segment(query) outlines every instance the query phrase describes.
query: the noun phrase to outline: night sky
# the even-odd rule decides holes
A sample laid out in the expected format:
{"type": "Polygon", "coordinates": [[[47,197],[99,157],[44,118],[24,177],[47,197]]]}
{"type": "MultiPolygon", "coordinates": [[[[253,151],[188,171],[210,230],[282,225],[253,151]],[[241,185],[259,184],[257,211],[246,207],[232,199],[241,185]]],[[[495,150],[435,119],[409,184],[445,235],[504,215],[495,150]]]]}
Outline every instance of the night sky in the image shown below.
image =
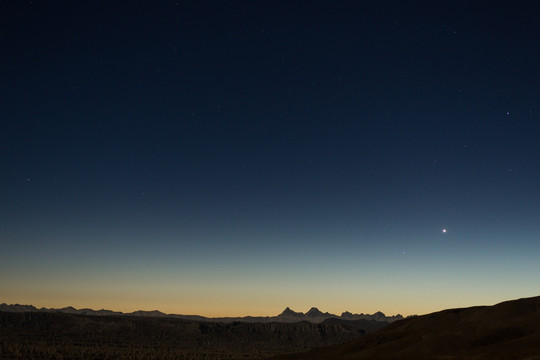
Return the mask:
{"type": "Polygon", "coordinates": [[[535,2],[441,1],[121,1],[69,2],[63,1],[2,1],[0,11],[0,302],[126,311],[159,309],[164,312],[213,316],[275,315],[287,307],[306,312],[312,305],[329,312],[422,314],[446,308],[494,303],[515,298],[540,295],[540,6],[535,2]]]}

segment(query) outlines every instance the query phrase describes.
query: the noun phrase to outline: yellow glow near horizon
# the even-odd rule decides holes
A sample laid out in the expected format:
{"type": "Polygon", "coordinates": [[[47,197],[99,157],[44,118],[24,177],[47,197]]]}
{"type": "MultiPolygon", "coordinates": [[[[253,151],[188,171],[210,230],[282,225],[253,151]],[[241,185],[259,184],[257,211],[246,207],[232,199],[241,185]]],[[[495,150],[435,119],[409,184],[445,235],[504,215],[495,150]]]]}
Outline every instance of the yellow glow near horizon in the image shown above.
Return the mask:
{"type": "MultiPolygon", "coordinates": [[[[187,296],[175,298],[162,298],[159,294],[119,295],[105,295],[91,296],[85,293],[55,292],[17,292],[11,291],[3,294],[2,302],[9,304],[15,304],[32,305],[38,308],[61,308],[71,306],[78,309],[87,308],[98,310],[103,309],[128,313],[139,310],[151,311],[156,310],[169,314],[198,315],[209,317],[276,316],[288,307],[297,312],[306,312],[312,307],[316,307],[323,312],[327,312],[339,315],[345,311],[370,314],[380,311],[389,316],[399,314],[406,316],[415,314],[420,315],[450,308],[483,305],[492,305],[496,303],[512,299],[500,297],[478,297],[455,296],[442,302],[439,294],[434,294],[421,300],[406,296],[400,298],[392,297],[373,297],[362,302],[350,301],[355,304],[345,304],[346,300],[335,302],[324,299],[317,302],[300,296],[290,297],[288,302],[276,298],[242,299],[237,298],[231,293],[220,296],[197,298],[193,296],[187,296]]],[[[534,294],[529,294],[518,297],[534,296],[534,294]]]]}

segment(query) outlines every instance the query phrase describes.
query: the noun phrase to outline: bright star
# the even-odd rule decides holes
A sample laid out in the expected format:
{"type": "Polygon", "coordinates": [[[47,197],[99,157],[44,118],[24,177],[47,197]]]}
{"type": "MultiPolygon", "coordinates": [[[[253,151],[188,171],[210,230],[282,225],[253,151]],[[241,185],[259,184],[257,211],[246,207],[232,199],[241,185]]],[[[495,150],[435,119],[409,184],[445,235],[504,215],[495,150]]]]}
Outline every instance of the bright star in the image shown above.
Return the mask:
{"type": "Polygon", "coordinates": [[[442,233],[446,233],[447,231],[446,227],[445,229],[444,227],[442,230],[442,233]]]}

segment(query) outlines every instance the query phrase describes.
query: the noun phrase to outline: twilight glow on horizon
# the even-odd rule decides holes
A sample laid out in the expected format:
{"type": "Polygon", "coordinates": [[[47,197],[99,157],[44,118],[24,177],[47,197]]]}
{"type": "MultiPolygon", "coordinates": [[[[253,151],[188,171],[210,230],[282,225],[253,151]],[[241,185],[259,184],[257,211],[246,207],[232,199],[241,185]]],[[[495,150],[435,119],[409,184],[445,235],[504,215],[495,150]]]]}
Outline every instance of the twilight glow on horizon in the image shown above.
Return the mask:
{"type": "Polygon", "coordinates": [[[260,1],[159,1],[141,5],[52,3],[37,1],[1,4],[0,117],[0,303],[116,310],[126,312],[155,309],[168,313],[214,316],[277,315],[286,307],[304,312],[313,306],[331,313],[423,314],[448,308],[492,304],[506,300],[540,295],[540,79],[539,25],[532,5],[509,7],[491,4],[488,9],[474,2],[445,3],[384,1],[376,4],[341,1],[288,2],[260,1]]]}

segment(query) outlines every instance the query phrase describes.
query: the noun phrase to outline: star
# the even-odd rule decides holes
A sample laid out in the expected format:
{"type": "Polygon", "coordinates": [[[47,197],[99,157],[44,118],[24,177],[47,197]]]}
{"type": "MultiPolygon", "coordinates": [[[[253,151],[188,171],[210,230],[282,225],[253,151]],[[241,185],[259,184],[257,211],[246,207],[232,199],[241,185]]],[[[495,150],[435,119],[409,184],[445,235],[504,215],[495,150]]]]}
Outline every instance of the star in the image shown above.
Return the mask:
{"type": "Polygon", "coordinates": [[[444,227],[442,230],[442,233],[446,233],[447,231],[446,227],[445,229],[444,227]]]}

